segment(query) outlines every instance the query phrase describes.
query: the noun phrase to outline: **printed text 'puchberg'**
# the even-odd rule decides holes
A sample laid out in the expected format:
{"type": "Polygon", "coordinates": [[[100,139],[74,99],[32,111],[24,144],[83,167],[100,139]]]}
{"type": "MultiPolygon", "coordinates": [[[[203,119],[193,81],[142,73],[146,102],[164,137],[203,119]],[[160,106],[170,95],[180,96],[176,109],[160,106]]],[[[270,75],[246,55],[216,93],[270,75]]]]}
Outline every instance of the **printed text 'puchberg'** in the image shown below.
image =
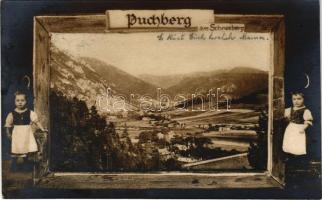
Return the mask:
{"type": "Polygon", "coordinates": [[[140,28],[192,28],[197,27],[202,24],[208,24],[213,23],[214,19],[214,14],[212,10],[188,10],[185,9],[181,10],[128,10],[124,11],[118,10],[111,10],[106,12],[108,21],[107,20],[108,26],[107,24],[108,29],[118,29],[123,28],[127,29],[140,28]]]}

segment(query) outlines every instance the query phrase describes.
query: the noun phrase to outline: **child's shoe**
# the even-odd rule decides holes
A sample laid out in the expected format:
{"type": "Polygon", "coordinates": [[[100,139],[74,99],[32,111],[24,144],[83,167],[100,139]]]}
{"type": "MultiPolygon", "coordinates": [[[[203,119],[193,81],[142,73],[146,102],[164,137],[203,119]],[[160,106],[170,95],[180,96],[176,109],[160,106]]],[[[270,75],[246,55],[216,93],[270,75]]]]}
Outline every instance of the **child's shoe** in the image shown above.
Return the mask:
{"type": "Polygon", "coordinates": [[[13,172],[17,172],[18,171],[18,167],[17,160],[16,158],[12,158],[11,162],[10,171],[13,172]]]}
{"type": "Polygon", "coordinates": [[[33,171],[33,162],[29,160],[27,159],[29,158],[25,158],[24,160],[23,171],[27,171],[28,172],[33,171]]]}
{"type": "Polygon", "coordinates": [[[17,157],[16,162],[19,166],[20,165],[24,163],[24,157],[17,157]]]}

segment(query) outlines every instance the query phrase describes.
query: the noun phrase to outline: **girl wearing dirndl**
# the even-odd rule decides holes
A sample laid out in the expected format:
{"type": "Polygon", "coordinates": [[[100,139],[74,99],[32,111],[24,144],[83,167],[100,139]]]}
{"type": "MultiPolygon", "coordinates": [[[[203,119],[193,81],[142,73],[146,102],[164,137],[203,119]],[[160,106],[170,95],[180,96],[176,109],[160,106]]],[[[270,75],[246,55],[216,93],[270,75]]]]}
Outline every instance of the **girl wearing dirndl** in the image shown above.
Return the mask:
{"type": "Polygon", "coordinates": [[[27,101],[27,97],[25,93],[19,92],[15,92],[15,104],[16,108],[11,112],[7,115],[5,127],[7,135],[11,141],[11,155],[14,159],[13,160],[13,165],[17,165],[21,166],[24,162],[28,162],[26,158],[29,153],[37,152],[38,150],[36,140],[33,133],[32,124],[34,124],[42,131],[46,131],[39,122],[38,118],[36,113],[26,108],[27,101]]]}
{"type": "Polygon", "coordinates": [[[305,107],[304,102],[304,95],[301,93],[293,93],[292,98],[293,106],[285,110],[285,117],[289,123],[286,129],[284,134],[283,145],[283,151],[289,154],[294,155],[307,155],[307,148],[306,150],[307,145],[306,132],[305,132],[308,127],[312,125],[313,118],[310,110],[305,107]]]}
{"type": "Polygon", "coordinates": [[[286,154],[285,165],[285,178],[286,186],[292,188],[296,188],[300,186],[298,186],[299,180],[304,179],[298,171],[306,171],[309,163],[309,156],[307,156],[307,140],[306,131],[309,126],[312,126],[313,118],[310,110],[305,107],[304,102],[304,96],[302,92],[297,92],[292,94],[292,98],[293,106],[285,110],[285,117],[288,122],[288,124],[285,130],[282,148],[286,154]]]}

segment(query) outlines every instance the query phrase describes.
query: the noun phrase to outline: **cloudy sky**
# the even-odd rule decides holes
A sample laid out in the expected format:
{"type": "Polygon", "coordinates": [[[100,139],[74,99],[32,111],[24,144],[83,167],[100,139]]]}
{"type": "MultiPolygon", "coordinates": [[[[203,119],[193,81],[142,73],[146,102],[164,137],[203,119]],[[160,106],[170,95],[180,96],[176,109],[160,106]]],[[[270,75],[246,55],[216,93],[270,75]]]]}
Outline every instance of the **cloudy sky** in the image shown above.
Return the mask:
{"type": "MultiPolygon", "coordinates": [[[[70,53],[75,56],[79,56],[94,57],[123,70],[133,75],[148,74],[160,75],[190,73],[197,71],[209,71],[219,69],[228,69],[241,66],[247,67],[251,67],[268,71],[270,64],[270,40],[247,40],[249,41],[239,40],[230,41],[224,40],[203,40],[163,41],[158,41],[157,36],[161,33],[141,33],[121,34],[117,33],[95,34],[65,34],[67,33],[52,35],[52,43],[57,47],[70,53]]],[[[268,38],[268,33],[257,34],[268,38]]],[[[220,31],[215,33],[221,35],[220,31]]]]}

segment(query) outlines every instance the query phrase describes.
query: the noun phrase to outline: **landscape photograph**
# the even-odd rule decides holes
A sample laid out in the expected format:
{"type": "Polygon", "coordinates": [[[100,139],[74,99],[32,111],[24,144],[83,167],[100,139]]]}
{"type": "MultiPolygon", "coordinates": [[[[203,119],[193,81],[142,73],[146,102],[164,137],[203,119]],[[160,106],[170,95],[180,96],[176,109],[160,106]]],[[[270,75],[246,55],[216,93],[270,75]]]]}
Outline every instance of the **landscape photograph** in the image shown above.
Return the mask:
{"type": "Polygon", "coordinates": [[[50,109],[51,131],[50,162],[53,171],[88,172],[140,172],[183,171],[187,172],[262,171],[266,169],[267,162],[268,92],[268,80],[270,68],[270,40],[256,41],[225,40],[207,41],[158,41],[158,33],[140,33],[122,34],[118,33],[96,34],[62,34],[56,33],[51,36],[50,51],[50,109]]]}

